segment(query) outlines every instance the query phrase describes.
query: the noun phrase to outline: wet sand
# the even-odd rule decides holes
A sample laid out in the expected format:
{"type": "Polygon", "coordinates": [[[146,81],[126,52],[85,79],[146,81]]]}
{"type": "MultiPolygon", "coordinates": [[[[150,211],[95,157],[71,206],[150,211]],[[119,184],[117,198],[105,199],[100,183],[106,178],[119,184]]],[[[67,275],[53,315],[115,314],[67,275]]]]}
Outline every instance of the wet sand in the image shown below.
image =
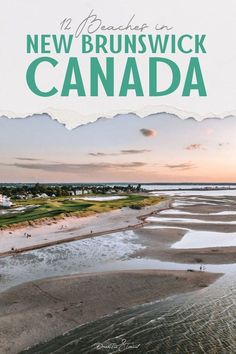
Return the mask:
{"type": "Polygon", "coordinates": [[[136,252],[131,256],[134,258],[138,257],[143,258],[160,259],[158,260],[182,263],[226,264],[236,263],[236,247],[232,246],[228,247],[195,248],[183,249],[177,249],[171,248],[172,244],[182,239],[186,231],[177,228],[175,229],[161,228],[157,230],[155,229],[147,229],[145,228],[134,231],[138,237],[137,243],[141,243],[146,248],[136,252]]]}
{"type": "Polygon", "coordinates": [[[148,258],[180,263],[230,264],[236,262],[236,246],[177,249],[170,247],[175,243],[181,240],[188,230],[205,231],[224,233],[236,233],[236,216],[229,213],[236,210],[236,197],[205,197],[207,196],[191,197],[187,196],[185,197],[176,198],[172,205],[176,208],[167,210],[163,214],[161,213],[152,221],[150,220],[148,225],[141,229],[134,231],[138,237],[138,242],[147,247],[135,253],[132,257],[148,258]],[[222,213],[222,210],[230,215],[225,214],[211,215],[211,213],[222,213]],[[198,223],[193,221],[197,219],[198,223]],[[177,213],[181,210],[181,214],[177,213]],[[176,209],[176,215],[174,212],[176,209]],[[193,203],[193,205],[188,204],[193,203]]]}
{"type": "Polygon", "coordinates": [[[201,272],[196,272],[157,270],[142,270],[140,271],[130,271],[99,273],[78,275],[45,279],[40,281],[27,283],[10,289],[0,294],[0,319],[1,325],[0,342],[1,354],[15,354],[37,343],[49,340],[84,323],[112,313],[116,311],[163,298],[172,295],[204,288],[217,279],[221,274],[201,272]]]}

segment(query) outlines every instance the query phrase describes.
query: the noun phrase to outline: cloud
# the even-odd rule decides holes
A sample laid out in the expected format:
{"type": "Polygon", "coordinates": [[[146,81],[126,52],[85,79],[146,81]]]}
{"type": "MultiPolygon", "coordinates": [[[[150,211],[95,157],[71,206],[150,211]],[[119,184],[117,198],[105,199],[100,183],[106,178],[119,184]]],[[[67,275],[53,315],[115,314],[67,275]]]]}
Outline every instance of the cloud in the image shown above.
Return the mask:
{"type": "Polygon", "coordinates": [[[40,161],[40,159],[36,158],[22,157],[15,157],[16,160],[25,161],[40,161]]]}
{"type": "Polygon", "coordinates": [[[191,150],[189,151],[194,150],[204,149],[202,145],[203,144],[198,144],[194,143],[196,144],[191,144],[185,147],[184,149],[187,150],[191,150]]]}
{"type": "Polygon", "coordinates": [[[110,153],[96,152],[92,152],[87,155],[97,157],[106,156],[116,156],[130,154],[130,155],[135,154],[140,154],[148,152],[150,152],[153,150],[143,149],[129,149],[125,150],[121,150],[120,152],[114,153],[110,153]]]}
{"type": "Polygon", "coordinates": [[[164,165],[166,168],[178,170],[188,170],[192,169],[196,167],[193,163],[189,162],[185,162],[187,163],[172,164],[168,164],[164,165]]]}
{"type": "Polygon", "coordinates": [[[98,157],[102,156],[106,156],[110,154],[107,154],[99,152],[94,153],[90,152],[92,153],[88,153],[88,155],[98,157]]]}
{"type": "Polygon", "coordinates": [[[39,170],[49,172],[54,172],[75,173],[88,173],[101,171],[105,172],[107,170],[111,171],[112,170],[122,169],[127,170],[134,169],[145,166],[147,164],[143,162],[132,162],[128,163],[97,163],[83,164],[51,163],[17,163],[10,165],[9,163],[8,166],[13,166],[24,169],[39,170]]]}
{"type": "Polygon", "coordinates": [[[219,144],[218,142],[218,147],[222,147],[230,145],[230,143],[228,142],[220,142],[219,144]]]}
{"type": "Polygon", "coordinates": [[[157,132],[155,131],[157,130],[151,129],[141,128],[143,129],[140,129],[141,134],[146,137],[152,137],[156,136],[157,132]]]}
{"type": "Polygon", "coordinates": [[[131,149],[129,150],[121,150],[121,153],[124,154],[140,154],[148,152],[150,152],[153,150],[145,149],[131,149]]]}
{"type": "Polygon", "coordinates": [[[210,128],[206,129],[206,135],[210,136],[211,135],[214,133],[214,129],[213,128],[210,128]]]}

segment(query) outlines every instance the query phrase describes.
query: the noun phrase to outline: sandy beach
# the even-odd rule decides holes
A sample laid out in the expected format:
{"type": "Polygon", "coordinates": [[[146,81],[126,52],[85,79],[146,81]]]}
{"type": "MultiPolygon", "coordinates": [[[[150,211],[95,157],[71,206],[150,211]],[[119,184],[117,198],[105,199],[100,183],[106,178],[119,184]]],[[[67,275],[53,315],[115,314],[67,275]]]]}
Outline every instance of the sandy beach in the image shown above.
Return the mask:
{"type": "MultiPolygon", "coordinates": [[[[170,198],[156,205],[145,207],[140,210],[135,210],[128,208],[124,208],[108,212],[80,218],[72,217],[67,217],[61,220],[53,221],[32,226],[3,230],[0,231],[0,256],[4,256],[63,243],[127,230],[134,230],[145,249],[134,254],[134,257],[145,257],[175,262],[186,263],[206,263],[219,264],[232,263],[236,262],[236,247],[218,247],[191,249],[175,249],[171,248],[172,243],[180,240],[185,235],[186,230],[182,229],[184,225],[179,222],[179,215],[168,214],[168,211],[171,206],[172,201],[170,198]],[[158,219],[159,229],[157,234],[156,228],[152,229],[152,222],[148,220],[150,216],[154,216],[165,209],[165,218],[158,219]],[[169,228],[168,217],[172,218],[171,228],[169,228]],[[142,227],[149,224],[150,228],[142,227]],[[27,238],[27,234],[32,236],[27,238]]],[[[190,229],[207,231],[230,232],[236,232],[236,224],[229,224],[235,220],[234,215],[222,215],[219,222],[219,216],[209,214],[214,211],[220,212],[223,204],[209,205],[205,202],[196,206],[188,206],[184,208],[185,213],[181,216],[188,219],[187,227],[190,229]],[[201,216],[202,223],[194,223],[195,214],[191,215],[192,211],[201,216]]],[[[225,205],[224,209],[230,209],[231,205],[225,205]]]]}
{"type": "Polygon", "coordinates": [[[113,313],[117,311],[172,295],[204,288],[217,279],[221,275],[204,272],[196,272],[157,270],[132,271],[113,272],[89,274],[52,278],[27,283],[11,289],[0,294],[0,316],[1,328],[0,343],[1,353],[15,354],[37,343],[49,340],[82,324],[113,313]]]}
{"type": "Polygon", "coordinates": [[[68,217],[56,221],[52,219],[51,222],[37,223],[33,226],[21,227],[17,227],[0,231],[0,256],[8,255],[25,251],[44,247],[52,245],[100,235],[117,231],[127,230],[143,226],[145,218],[160,211],[161,210],[169,208],[171,202],[170,198],[155,205],[144,207],[140,210],[136,210],[129,208],[124,208],[105,213],[101,213],[86,217],[68,217]],[[31,237],[26,237],[28,233],[31,237]]]}

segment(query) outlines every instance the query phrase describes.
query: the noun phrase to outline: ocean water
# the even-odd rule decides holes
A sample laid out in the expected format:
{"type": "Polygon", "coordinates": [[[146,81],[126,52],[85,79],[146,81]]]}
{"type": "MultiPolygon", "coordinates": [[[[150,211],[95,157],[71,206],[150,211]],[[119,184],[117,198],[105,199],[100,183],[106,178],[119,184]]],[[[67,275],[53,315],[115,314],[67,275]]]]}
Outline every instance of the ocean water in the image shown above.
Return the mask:
{"type": "Polygon", "coordinates": [[[234,183],[227,183],[229,184],[223,183],[185,183],[187,184],[182,183],[178,183],[176,184],[172,183],[168,184],[164,183],[157,184],[159,183],[153,183],[149,184],[143,184],[141,185],[143,189],[149,190],[156,191],[154,190],[161,191],[163,190],[166,191],[180,190],[178,191],[185,190],[216,190],[220,189],[227,190],[231,190],[236,189],[236,184],[234,183]]]}

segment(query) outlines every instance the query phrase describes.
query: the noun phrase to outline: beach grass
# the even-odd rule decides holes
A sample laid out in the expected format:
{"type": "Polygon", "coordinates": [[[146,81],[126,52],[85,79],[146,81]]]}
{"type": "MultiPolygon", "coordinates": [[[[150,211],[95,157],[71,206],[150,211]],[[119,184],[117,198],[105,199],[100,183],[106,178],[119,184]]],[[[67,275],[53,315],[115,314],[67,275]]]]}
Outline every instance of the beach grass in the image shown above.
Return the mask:
{"type": "Polygon", "coordinates": [[[85,200],[77,198],[73,199],[64,197],[41,199],[33,199],[14,201],[15,207],[25,207],[32,206],[32,208],[28,208],[21,212],[4,214],[0,216],[0,227],[3,228],[20,224],[25,225],[30,224],[36,221],[51,219],[54,220],[69,216],[85,217],[97,213],[107,212],[125,207],[129,207],[137,209],[159,203],[164,198],[162,197],[141,195],[139,194],[127,194],[125,199],[110,200],[104,201],[85,200]]]}

